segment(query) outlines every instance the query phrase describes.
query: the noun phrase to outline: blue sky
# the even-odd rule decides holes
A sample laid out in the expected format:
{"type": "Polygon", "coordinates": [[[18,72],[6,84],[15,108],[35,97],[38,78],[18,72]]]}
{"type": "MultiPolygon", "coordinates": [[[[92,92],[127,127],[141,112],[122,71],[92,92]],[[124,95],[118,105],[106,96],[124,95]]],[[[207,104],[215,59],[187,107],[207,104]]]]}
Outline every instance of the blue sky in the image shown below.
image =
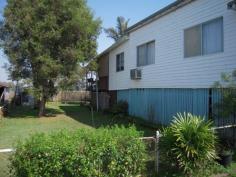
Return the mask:
{"type": "MultiPolygon", "coordinates": [[[[100,17],[103,23],[102,22],[102,27],[105,28],[112,27],[116,26],[116,20],[117,16],[123,16],[127,19],[130,19],[129,24],[130,25],[132,25],[160,9],[173,2],[175,0],[87,0],[88,2],[88,6],[93,10],[95,17],[100,17]]],[[[98,53],[102,52],[104,50],[108,47],[113,43],[113,40],[106,37],[106,33],[105,35],[103,31],[99,36],[98,41],[98,50],[97,48],[98,53]]],[[[1,49],[0,52],[0,81],[6,81],[7,79],[7,74],[5,70],[1,67],[7,62],[7,60],[2,51],[1,49]]],[[[0,18],[2,18],[2,14],[4,7],[6,4],[6,0],[0,0],[0,14],[1,12],[0,18]]]]}

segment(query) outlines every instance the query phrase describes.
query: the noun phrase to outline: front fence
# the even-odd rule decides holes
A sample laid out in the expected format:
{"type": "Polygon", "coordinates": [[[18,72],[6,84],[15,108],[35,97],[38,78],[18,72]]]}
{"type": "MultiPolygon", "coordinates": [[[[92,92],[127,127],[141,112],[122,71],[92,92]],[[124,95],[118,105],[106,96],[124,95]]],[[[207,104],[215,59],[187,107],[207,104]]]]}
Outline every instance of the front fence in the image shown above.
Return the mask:
{"type": "Polygon", "coordinates": [[[236,124],[232,125],[228,124],[229,125],[221,126],[214,128],[213,129],[221,140],[223,140],[226,144],[227,142],[229,146],[230,145],[236,146],[236,124]]]}

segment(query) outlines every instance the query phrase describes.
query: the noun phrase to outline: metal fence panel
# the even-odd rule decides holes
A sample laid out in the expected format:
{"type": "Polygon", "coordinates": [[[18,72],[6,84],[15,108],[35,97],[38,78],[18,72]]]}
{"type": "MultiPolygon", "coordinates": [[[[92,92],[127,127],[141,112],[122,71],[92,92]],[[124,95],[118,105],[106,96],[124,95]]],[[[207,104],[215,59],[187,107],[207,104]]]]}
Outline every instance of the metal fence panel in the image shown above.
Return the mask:
{"type": "Polygon", "coordinates": [[[190,112],[194,114],[203,116],[208,117],[208,89],[168,89],[156,88],[154,89],[135,89],[121,90],[117,91],[117,100],[124,100],[128,102],[129,106],[129,114],[134,116],[141,117],[148,121],[158,123],[165,124],[169,124],[173,118],[174,115],[179,112],[190,112]]]}

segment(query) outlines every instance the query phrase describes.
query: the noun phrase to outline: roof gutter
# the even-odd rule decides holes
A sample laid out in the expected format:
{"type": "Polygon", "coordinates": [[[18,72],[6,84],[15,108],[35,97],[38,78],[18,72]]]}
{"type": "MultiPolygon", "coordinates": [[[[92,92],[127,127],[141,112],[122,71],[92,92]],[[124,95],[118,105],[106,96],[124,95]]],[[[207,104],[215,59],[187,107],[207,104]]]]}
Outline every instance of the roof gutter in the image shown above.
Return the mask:
{"type": "Polygon", "coordinates": [[[106,54],[115,48],[127,41],[129,38],[128,39],[129,33],[130,33],[152,22],[157,19],[162,17],[163,16],[168,14],[196,0],[176,0],[176,1],[165,7],[153,14],[144,19],[128,28],[126,31],[126,35],[124,36],[116,42],[111,46],[101,53],[94,58],[97,59],[102,56],[106,54]]]}
{"type": "Polygon", "coordinates": [[[129,40],[128,36],[126,35],[121,38],[116,42],[108,48],[98,55],[96,56],[96,60],[97,59],[104,55],[108,53],[112,50],[119,46],[128,40],[129,40]]]}
{"type": "Polygon", "coordinates": [[[133,25],[126,30],[126,33],[130,33],[152,22],[157,19],[174,11],[179,8],[184,6],[196,0],[178,0],[165,7],[161,9],[153,14],[149,16],[137,23],[133,25]]]}

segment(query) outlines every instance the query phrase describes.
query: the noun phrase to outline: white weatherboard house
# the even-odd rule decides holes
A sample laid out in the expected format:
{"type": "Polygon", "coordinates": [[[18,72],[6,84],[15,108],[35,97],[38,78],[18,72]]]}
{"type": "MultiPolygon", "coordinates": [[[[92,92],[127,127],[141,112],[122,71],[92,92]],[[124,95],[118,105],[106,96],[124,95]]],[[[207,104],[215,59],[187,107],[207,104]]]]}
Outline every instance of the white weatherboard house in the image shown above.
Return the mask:
{"type": "Polygon", "coordinates": [[[207,117],[212,116],[213,104],[219,99],[219,95],[211,88],[214,82],[220,80],[221,73],[229,73],[236,69],[236,0],[178,0],[127,29],[128,34],[98,56],[98,62],[101,63],[99,70],[99,79],[101,87],[107,86],[107,91],[113,95],[117,100],[126,100],[129,104],[129,113],[135,116],[142,117],[150,121],[164,124],[168,124],[177,112],[189,112],[207,117]]]}

